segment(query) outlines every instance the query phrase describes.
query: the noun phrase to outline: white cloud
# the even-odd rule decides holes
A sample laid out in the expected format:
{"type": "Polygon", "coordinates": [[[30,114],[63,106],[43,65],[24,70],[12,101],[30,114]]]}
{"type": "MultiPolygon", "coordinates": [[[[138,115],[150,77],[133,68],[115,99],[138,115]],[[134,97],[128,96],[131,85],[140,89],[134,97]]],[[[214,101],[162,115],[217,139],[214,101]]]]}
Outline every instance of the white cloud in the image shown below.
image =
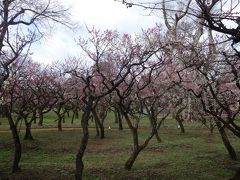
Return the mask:
{"type": "MultiPolygon", "coordinates": [[[[127,8],[122,4],[113,0],[58,0],[65,5],[71,8],[71,12],[73,21],[77,22],[84,27],[86,23],[89,27],[94,26],[101,29],[116,29],[122,32],[132,33],[139,32],[143,28],[153,27],[155,23],[159,21],[158,17],[150,16],[143,16],[144,11],[135,7],[131,8],[127,8]]],[[[84,36],[84,32],[81,28],[78,33],[74,33],[71,31],[61,27],[57,27],[53,29],[53,33],[39,43],[35,44],[32,49],[33,53],[32,58],[40,62],[49,63],[56,60],[64,59],[72,55],[76,55],[79,53],[79,49],[76,44],[75,39],[80,36],[84,36]]]]}

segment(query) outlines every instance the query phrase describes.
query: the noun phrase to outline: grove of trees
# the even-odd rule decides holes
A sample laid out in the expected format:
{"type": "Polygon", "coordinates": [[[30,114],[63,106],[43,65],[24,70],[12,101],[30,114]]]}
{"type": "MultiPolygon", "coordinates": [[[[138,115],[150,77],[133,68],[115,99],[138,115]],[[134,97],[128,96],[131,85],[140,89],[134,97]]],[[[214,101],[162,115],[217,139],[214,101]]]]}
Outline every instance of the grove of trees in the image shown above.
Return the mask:
{"type": "Polygon", "coordinates": [[[76,154],[76,168],[75,175],[76,179],[82,179],[84,167],[83,159],[89,138],[89,121],[93,118],[96,129],[96,134],[100,141],[105,138],[104,123],[108,112],[114,112],[116,120],[119,125],[119,131],[123,130],[122,121],[126,122],[132,137],[132,150],[124,166],[127,171],[131,169],[139,153],[147,147],[152,138],[156,138],[160,144],[162,140],[158,132],[164,122],[173,117],[180,127],[181,133],[185,133],[184,121],[200,121],[212,131],[216,126],[231,160],[235,160],[239,158],[229,139],[226,130],[240,138],[240,125],[238,120],[240,109],[240,52],[239,48],[240,32],[239,1],[213,0],[199,0],[177,1],[178,7],[173,6],[176,1],[159,0],[159,2],[133,1],[120,1],[129,8],[140,7],[147,9],[151,13],[162,13],[161,20],[155,27],[144,30],[138,35],[123,34],[115,30],[99,30],[95,28],[87,28],[88,34],[86,38],[80,37],[77,42],[84,55],[56,62],[52,65],[44,66],[32,60],[29,56],[31,44],[40,39],[44,34],[44,28],[53,23],[60,23],[66,26],[70,26],[68,19],[68,11],[56,2],[50,1],[34,1],[5,0],[1,3],[0,44],[1,71],[0,80],[0,99],[1,113],[7,118],[12,135],[15,150],[12,171],[14,173],[21,170],[19,165],[22,152],[18,128],[23,121],[25,128],[24,140],[34,140],[31,130],[32,123],[37,123],[41,127],[44,123],[43,114],[52,111],[56,113],[58,130],[61,131],[65,116],[71,111],[73,115],[72,121],[80,120],[82,130],[82,134],[76,154]],[[139,139],[140,130],[139,125],[143,119],[149,122],[149,134],[143,141],[139,139]],[[81,117],[77,116],[81,110],[81,117]]]}

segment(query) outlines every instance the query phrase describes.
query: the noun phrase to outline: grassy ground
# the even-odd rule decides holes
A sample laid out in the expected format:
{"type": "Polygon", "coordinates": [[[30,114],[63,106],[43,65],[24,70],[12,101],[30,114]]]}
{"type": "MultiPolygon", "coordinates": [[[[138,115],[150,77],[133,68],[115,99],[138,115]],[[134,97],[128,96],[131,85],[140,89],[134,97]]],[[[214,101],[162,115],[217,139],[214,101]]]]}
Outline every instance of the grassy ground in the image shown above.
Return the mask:
{"type": "MultiPolygon", "coordinates": [[[[186,180],[199,179],[210,179],[215,180],[228,179],[233,176],[240,166],[240,161],[236,162],[229,160],[225,149],[218,134],[217,133],[211,134],[199,124],[191,123],[186,124],[187,133],[182,135],[176,127],[175,121],[167,121],[164,128],[160,129],[160,135],[164,142],[159,143],[153,138],[148,147],[139,155],[131,171],[124,170],[124,164],[131,152],[132,144],[131,134],[128,130],[120,131],[113,129],[106,129],[106,138],[102,140],[96,138],[94,129],[90,129],[90,138],[89,143],[84,160],[85,164],[84,175],[84,179],[168,179],[186,180]]],[[[10,172],[13,150],[11,135],[9,132],[0,132],[0,179],[74,179],[75,160],[75,156],[80,143],[81,133],[80,129],[74,130],[65,130],[61,132],[55,131],[43,131],[33,130],[34,141],[23,141],[24,131],[20,132],[23,148],[23,152],[20,165],[23,171],[13,175],[10,172]]],[[[240,149],[239,139],[231,135],[229,136],[236,150],[240,149]]],[[[50,127],[55,126],[54,118],[50,114],[45,119],[46,124],[48,121],[50,127]]],[[[146,130],[140,130],[140,138],[143,139],[150,133],[146,130]]],[[[116,126],[112,121],[106,120],[106,126],[116,126]]],[[[142,126],[148,126],[147,122],[142,126]]],[[[0,127],[4,128],[4,123],[0,127]]],[[[238,155],[240,158],[240,153],[238,150],[238,155]]],[[[79,122],[76,121],[76,127],[79,122]]]]}
{"type": "MultiPolygon", "coordinates": [[[[44,119],[43,126],[38,126],[37,122],[35,125],[33,122],[32,126],[33,130],[35,128],[39,129],[40,128],[50,128],[57,127],[57,118],[55,113],[53,112],[48,112],[50,113],[44,114],[44,119]]],[[[70,117],[65,116],[65,122],[63,123],[62,124],[63,127],[71,128],[75,128],[80,127],[80,125],[81,111],[79,114],[79,119],[74,119],[73,123],[71,123],[71,116],[72,114],[70,112],[70,117]]],[[[115,116],[114,118],[114,113],[110,112],[107,117],[104,123],[104,125],[107,129],[109,127],[114,128],[118,128],[118,124],[114,123],[115,116]]],[[[3,130],[7,130],[10,128],[6,119],[0,117],[0,131],[3,130]]],[[[147,128],[150,126],[148,121],[146,117],[142,117],[142,119],[140,122],[139,127],[143,128],[147,128]]],[[[178,127],[177,126],[176,122],[168,119],[164,124],[165,127],[174,128],[178,127]]],[[[204,126],[200,123],[192,123],[190,124],[191,128],[198,128],[204,126]]],[[[20,122],[19,125],[23,130],[25,129],[24,122],[20,122]]],[[[95,127],[95,123],[91,121],[90,120],[89,127],[95,127]]],[[[124,120],[123,122],[123,127],[126,128],[128,127],[126,122],[124,120]]]]}

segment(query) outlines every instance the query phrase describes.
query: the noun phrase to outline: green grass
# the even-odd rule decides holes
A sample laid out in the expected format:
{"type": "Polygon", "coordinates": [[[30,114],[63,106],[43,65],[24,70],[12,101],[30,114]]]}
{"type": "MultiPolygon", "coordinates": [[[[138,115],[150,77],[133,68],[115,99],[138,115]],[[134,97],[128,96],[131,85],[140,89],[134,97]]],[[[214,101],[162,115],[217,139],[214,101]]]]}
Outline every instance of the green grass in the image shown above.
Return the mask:
{"type": "MultiPolygon", "coordinates": [[[[131,133],[127,130],[122,131],[112,130],[106,130],[106,139],[101,140],[95,137],[95,132],[91,128],[89,142],[84,159],[85,166],[84,173],[84,179],[178,179],[182,180],[193,179],[228,179],[233,176],[237,169],[240,168],[240,163],[229,160],[225,149],[218,134],[209,134],[207,130],[189,129],[186,134],[180,134],[178,130],[163,128],[160,133],[163,143],[158,143],[154,138],[144,151],[140,153],[131,171],[125,171],[124,164],[130,155],[132,144],[131,133]]],[[[34,141],[26,141],[22,140],[23,152],[21,163],[22,172],[14,175],[10,174],[11,165],[13,150],[11,135],[9,132],[0,132],[0,168],[2,179],[74,179],[75,160],[75,156],[80,143],[81,130],[66,130],[62,132],[54,131],[33,131],[34,141]]],[[[229,136],[236,150],[240,149],[239,139],[229,136]]],[[[148,131],[142,130],[140,133],[141,140],[148,135],[148,131]]],[[[20,133],[22,139],[24,133],[20,133]]]]}
{"type": "MultiPolygon", "coordinates": [[[[236,162],[229,160],[228,156],[220,137],[217,133],[212,134],[203,126],[199,123],[185,122],[186,134],[181,134],[174,120],[167,119],[160,131],[160,135],[163,141],[158,144],[154,137],[147,148],[140,153],[131,171],[126,171],[123,166],[130,154],[132,147],[132,137],[130,131],[126,129],[122,131],[117,130],[118,125],[114,123],[114,114],[110,113],[105,121],[106,133],[106,138],[102,140],[95,137],[96,131],[90,127],[90,137],[89,142],[84,159],[85,166],[84,173],[84,179],[178,179],[182,180],[199,179],[205,180],[206,179],[228,179],[233,176],[240,166],[240,162],[236,162]],[[110,125],[111,130],[107,129],[110,125]]],[[[6,119],[0,118],[0,179],[74,179],[75,158],[81,139],[81,129],[67,130],[60,132],[54,130],[48,131],[32,130],[34,141],[23,141],[24,131],[20,131],[21,140],[23,148],[21,163],[22,172],[15,174],[10,174],[13,151],[14,149],[10,132],[1,132],[1,130],[8,130],[8,125],[6,119]]],[[[40,128],[56,127],[57,123],[55,121],[56,117],[54,113],[50,112],[44,116],[44,125],[40,128]]],[[[148,135],[149,123],[146,118],[142,118],[140,125],[141,129],[139,133],[140,141],[144,140],[148,135]]],[[[240,158],[240,146],[239,139],[229,133],[230,139],[240,158]]],[[[65,122],[62,127],[80,127],[80,120],[76,119],[71,125],[71,118],[66,118],[65,122]]],[[[38,124],[33,124],[33,128],[39,128],[38,124]]],[[[89,126],[94,127],[94,123],[90,121],[89,126]]],[[[124,121],[124,128],[128,127],[124,121]]],[[[21,128],[24,129],[24,123],[21,128]]]]}
{"type": "MultiPolygon", "coordinates": [[[[52,111],[51,111],[48,113],[44,114],[44,119],[43,126],[38,126],[38,124],[32,124],[32,128],[53,128],[57,127],[57,121],[56,123],[57,118],[56,114],[52,111]]],[[[81,127],[80,125],[81,111],[79,114],[79,118],[74,120],[73,125],[71,122],[71,118],[72,114],[70,111],[70,117],[65,116],[65,121],[66,122],[62,123],[63,128],[66,127],[74,128],[77,127],[81,127]]],[[[114,114],[113,112],[110,112],[104,122],[104,125],[107,129],[110,125],[111,128],[118,128],[118,124],[115,123],[114,120],[115,119],[114,114]]],[[[172,119],[168,119],[163,123],[165,128],[176,128],[177,126],[176,121],[173,121],[172,119]]],[[[8,130],[9,128],[9,126],[7,120],[4,118],[0,118],[0,130],[8,130]]],[[[150,126],[148,119],[146,117],[142,117],[141,122],[140,120],[139,127],[142,128],[149,128],[150,126]]],[[[204,126],[200,123],[195,123],[197,122],[193,123],[190,123],[186,124],[188,129],[188,127],[192,129],[193,128],[195,129],[204,126]]],[[[95,124],[93,121],[89,121],[89,127],[95,128],[95,124]]],[[[25,129],[25,127],[24,122],[21,123],[19,123],[20,128],[19,126],[18,128],[25,129]]],[[[126,128],[128,127],[127,123],[123,120],[123,127],[126,128]]]]}

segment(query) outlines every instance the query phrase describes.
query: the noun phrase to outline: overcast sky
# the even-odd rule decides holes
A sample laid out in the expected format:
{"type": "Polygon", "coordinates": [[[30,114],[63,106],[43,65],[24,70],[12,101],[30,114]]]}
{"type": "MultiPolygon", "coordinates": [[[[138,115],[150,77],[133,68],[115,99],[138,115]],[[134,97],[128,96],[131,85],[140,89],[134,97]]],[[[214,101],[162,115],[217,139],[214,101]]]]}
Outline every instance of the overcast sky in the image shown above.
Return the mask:
{"type": "Polygon", "coordinates": [[[79,49],[75,41],[79,36],[84,36],[84,30],[85,24],[91,27],[94,26],[100,29],[116,29],[122,32],[126,32],[131,34],[135,33],[140,32],[142,28],[145,29],[149,27],[153,27],[159,21],[159,17],[155,16],[147,16],[148,13],[142,9],[134,7],[135,8],[127,8],[121,3],[117,2],[113,0],[58,0],[67,6],[71,8],[71,12],[73,21],[78,22],[81,27],[78,31],[74,33],[67,29],[63,27],[58,27],[54,28],[53,32],[45,38],[40,41],[32,46],[32,51],[33,53],[32,58],[37,61],[43,63],[50,63],[57,60],[62,60],[70,56],[79,54],[79,49]]]}

